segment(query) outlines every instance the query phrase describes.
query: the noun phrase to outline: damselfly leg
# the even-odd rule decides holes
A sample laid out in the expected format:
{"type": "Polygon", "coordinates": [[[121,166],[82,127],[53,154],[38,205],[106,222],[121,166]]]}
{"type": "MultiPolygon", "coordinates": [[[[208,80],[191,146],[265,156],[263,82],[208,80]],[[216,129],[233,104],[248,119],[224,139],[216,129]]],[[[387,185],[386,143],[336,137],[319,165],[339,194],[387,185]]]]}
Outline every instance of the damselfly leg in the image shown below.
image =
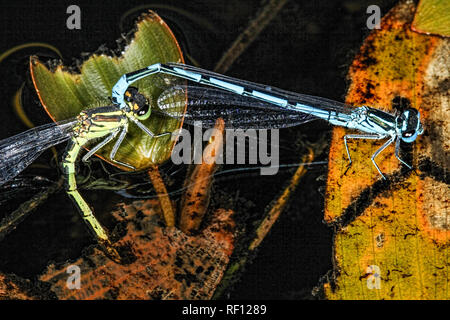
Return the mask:
{"type": "MultiPolygon", "coordinates": [[[[345,175],[350,168],[352,164],[352,160],[350,154],[347,140],[350,139],[366,139],[379,140],[384,138],[387,136],[379,135],[359,134],[350,134],[344,136],[344,143],[349,161],[347,168],[343,175],[345,175]]],[[[379,171],[380,171],[377,166],[375,162],[372,160],[379,171]]],[[[383,177],[384,178],[383,174],[381,174],[383,177]]]]}
{"type": "Polygon", "coordinates": [[[394,136],[388,140],[372,155],[371,159],[374,165],[380,174],[383,178],[383,179],[387,179],[379,168],[375,161],[375,158],[388,146],[394,141],[396,137],[394,136]]]}
{"type": "Polygon", "coordinates": [[[125,124],[120,134],[118,139],[114,145],[112,150],[111,151],[110,156],[110,160],[115,163],[129,168],[133,170],[135,170],[135,169],[132,165],[119,161],[115,159],[116,154],[126,135],[128,131],[128,124],[125,124]]]}
{"type": "Polygon", "coordinates": [[[158,138],[170,135],[172,134],[171,132],[167,132],[156,135],[152,132],[140,122],[135,118],[134,117],[130,117],[131,120],[140,128],[148,135],[153,138],[158,138]]]}
{"type": "Polygon", "coordinates": [[[410,169],[413,167],[400,158],[399,154],[400,152],[400,148],[401,140],[399,139],[396,140],[395,151],[395,155],[398,160],[410,169]]]}
{"type": "Polygon", "coordinates": [[[105,139],[97,145],[94,147],[87,153],[83,156],[82,161],[84,162],[88,162],[91,157],[98,151],[116,137],[118,133],[121,130],[116,130],[112,133],[105,139]]]}

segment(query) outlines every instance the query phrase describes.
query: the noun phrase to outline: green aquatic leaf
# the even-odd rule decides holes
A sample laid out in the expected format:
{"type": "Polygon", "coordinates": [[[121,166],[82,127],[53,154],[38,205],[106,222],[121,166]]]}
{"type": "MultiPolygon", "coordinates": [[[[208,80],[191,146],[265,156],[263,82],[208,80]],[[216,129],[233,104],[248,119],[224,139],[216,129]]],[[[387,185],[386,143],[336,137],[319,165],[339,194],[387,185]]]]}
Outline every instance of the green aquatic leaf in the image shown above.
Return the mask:
{"type": "MultiPolygon", "coordinates": [[[[103,54],[93,54],[82,64],[78,73],[70,72],[61,64],[51,70],[35,57],[31,57],[30,64],[30,69],[34,85],[42,104],[49,115],[55,121],[76,117],[83,110],[95,107],[111,105],[110,97],[112,87],[123,74],[142,68],[155,63],[178,62],[183,62],[183,57],[177,41],[168,27],[158,15],[150,11],[140,17],[136,27],[136,32],[125,48],[120,57],[110,56],[103,54]]],[[[147,135],[133,123],[130,123],[127,136],[120,147],[115,159],[132,165],[139,170],[161,163],[169,158],[174,142],[170,140],[170,135],[159,138],[152,138],[147,135]]],[[[172,132],[181,126],[181,121],[152,114],[149,119],[141,122],[155,134],[172,132]]],[[[154,109],[156,105],[156,99],[164,89],[158,76],[152,75],[137,82],[132,85],[138,87],[139,91],[149,98],[154,109]]],[[[100,150],[96,155],[109,162],[109,154],[114,144],[114,140],[100,150]]],[[[130,169],[120,167],[125,170],[130,169]]]]}
{"type": "Polygon", "coordinates": [[[450,37],[450,0],[421,0],[416,11],[412,27],[414,31],[430,34],[435,34],[443,36],[450,37]]]}

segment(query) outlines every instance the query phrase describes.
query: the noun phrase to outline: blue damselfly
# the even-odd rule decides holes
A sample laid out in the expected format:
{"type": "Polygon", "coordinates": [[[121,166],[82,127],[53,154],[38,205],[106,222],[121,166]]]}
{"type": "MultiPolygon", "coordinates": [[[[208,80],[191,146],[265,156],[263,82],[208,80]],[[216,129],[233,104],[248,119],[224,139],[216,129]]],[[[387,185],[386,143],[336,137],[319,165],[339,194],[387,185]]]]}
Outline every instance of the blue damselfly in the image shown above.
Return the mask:
{"type": "Polygon", "coordinates": [[[408,167],[413,168],[400,158],[399,154],[401,141],[410,143],[416,140],[417,136],[423,133],[423,128],[420,121],[420,114],[415,108],[409,108],[396,115],[368,106],[355,107],[339,102],[319,97],[291,92],[268,86],[226,76],[202,69],[187,65],[174,63],[161,64],[157,63],[142,69],[123,75],[112,89],[112,100],[122,108],[126,107],[124,95],[129,85],[138,80],[154,74],[169,75],[188,80],[215,89],[209,89],[201,86],[183,85],[175,86],[166,90],[158,99],[158,107],[165,113],[170,115],[172,110],[179,110],[171,115],[181,117],[179,103],[184,101],[193,107],[185,113],[185,121],[189,123],[197,120],[201,120],[212,123],[213,119],[218,117],[231,118],[228,122],[233,127],[284,127],[297,125],[316,119],[322,119],[334,125],[357,130],[363,133],[344,135],[344,142],[350,166],[352,162],[347,142],[348,139],[374,139],[379,140],[386,139],[385,143],[372,155],[371,160],[381,176],[385,178],[374,159],[387,147],[395,141],[395,155],[399,161],[408,167]],[[180,101],[172,98],[172,95],[186,98],[180,101]],[[219,104],[230,107],[214,108],[214,104],[219,104]],[[233,115],[237,116],[238,121],[233,121],[233,115]],[[251,111],[247,109],[241,107],[251,107],[251,111]],[[185,95],[179,93],[184,91],[185,95]]]}

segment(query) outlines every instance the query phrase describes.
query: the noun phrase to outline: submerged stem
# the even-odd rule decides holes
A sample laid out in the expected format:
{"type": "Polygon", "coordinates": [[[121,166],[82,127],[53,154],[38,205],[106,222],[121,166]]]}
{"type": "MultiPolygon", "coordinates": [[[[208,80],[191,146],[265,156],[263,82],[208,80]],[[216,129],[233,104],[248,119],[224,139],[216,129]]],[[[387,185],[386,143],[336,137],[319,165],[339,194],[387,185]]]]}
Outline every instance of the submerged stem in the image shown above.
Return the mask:
{"type": "Polygon", "coordinates": [[[21,222],[35,209],[41,204],[46,201],[51,194],[55,193],[60,190],[63,186],[64,179],[60,178],[59,180],[50,187],[40,192],[35,195],[30,199],[20,205],[19,207],[6,217],[0,221],[0,242],[8,234],[17,227],[17,225],[21,222]]]}

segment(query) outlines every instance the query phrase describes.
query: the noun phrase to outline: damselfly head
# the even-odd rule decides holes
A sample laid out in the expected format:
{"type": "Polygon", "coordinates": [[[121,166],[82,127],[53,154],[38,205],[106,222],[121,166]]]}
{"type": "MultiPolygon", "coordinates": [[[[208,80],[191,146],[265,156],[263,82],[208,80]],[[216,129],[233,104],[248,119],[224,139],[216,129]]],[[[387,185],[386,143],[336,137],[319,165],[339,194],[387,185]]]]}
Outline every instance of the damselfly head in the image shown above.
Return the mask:
{"type": "Polygon", "coordinates": [[[423,129],[422,125],[420,121],[420,112],[413,108],[408,108],[403,111],[396,119],[397,125],[398,130],[401,136],[401,139],[405,142],[410,143],[416,140],[417,136],[423,133],[423,129]]]}
{"type": "Polygon", "coordinates": [[[151,111],[150,105],[148,100],[143,94],[139,93],[138,88],[130,86],[127,90],[124,95],[124,99],[130,110],[138,120],[145,120],[149,118],[151,111]]]}

